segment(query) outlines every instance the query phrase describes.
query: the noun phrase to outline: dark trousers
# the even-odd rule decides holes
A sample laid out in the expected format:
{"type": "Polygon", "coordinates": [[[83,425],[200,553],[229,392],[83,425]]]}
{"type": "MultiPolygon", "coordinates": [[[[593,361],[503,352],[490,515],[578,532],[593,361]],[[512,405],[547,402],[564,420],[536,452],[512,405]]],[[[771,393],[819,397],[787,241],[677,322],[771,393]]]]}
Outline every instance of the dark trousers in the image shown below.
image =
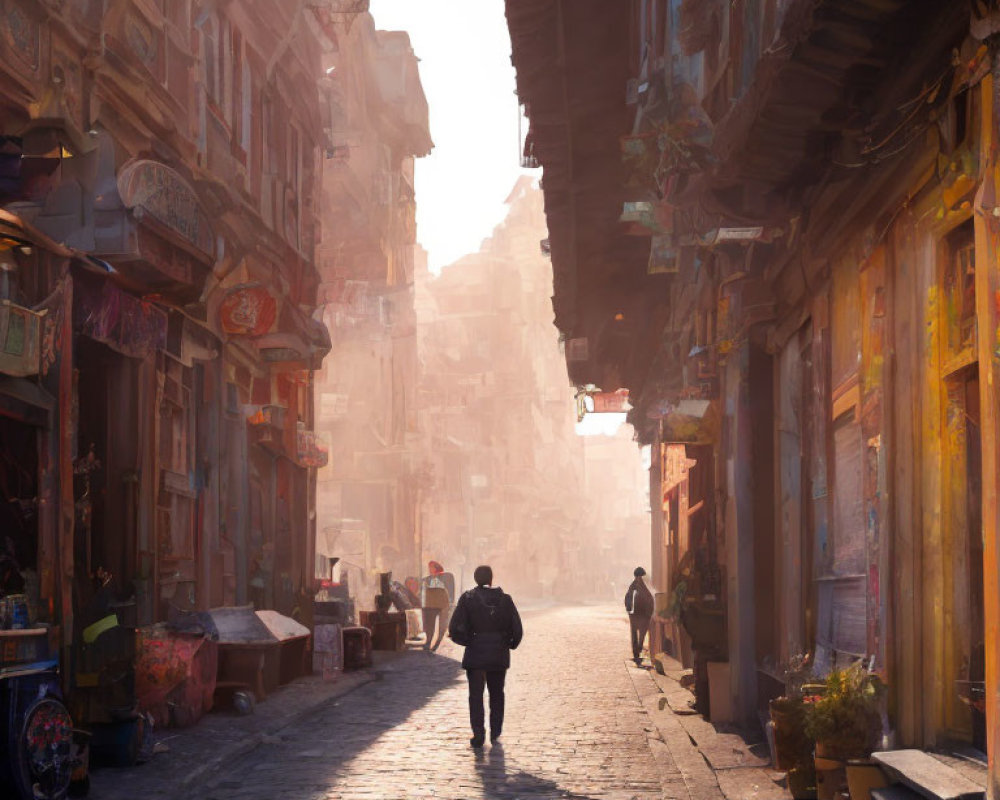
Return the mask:
{"type": "Polygon", "coordinates": [[[650,625],[650,617],[635,615],[629,615],[631,631],[631,640],[633,655],[633,659],[639,659],[642,651],[644,642],[650,625]]]}
{"type": "Polygon", "coordinates": [[[495,738],[501,735],[504,717],[504,706],[505,702],[504,689],[506,670],[487,671],[483,670],[467,670],[469,686],[469,701],[470,719],[473,735],[479,738],[485,738],[484,715],[484,688],[489,687],[490,720],[490,729],[491,737],[495,738]]]}
{"type": "Polygon", "coordinates": [[[429,648],[432,647],[432,639],[434,635],[435,627],[437,627],[437,637],[436,641],[433,645],[434,649],[439,646],[444,636],[447,623],[447,609],[424,607],[422,610],[422,618],[424,631],[426,635],[425,647],[429,648]]]}

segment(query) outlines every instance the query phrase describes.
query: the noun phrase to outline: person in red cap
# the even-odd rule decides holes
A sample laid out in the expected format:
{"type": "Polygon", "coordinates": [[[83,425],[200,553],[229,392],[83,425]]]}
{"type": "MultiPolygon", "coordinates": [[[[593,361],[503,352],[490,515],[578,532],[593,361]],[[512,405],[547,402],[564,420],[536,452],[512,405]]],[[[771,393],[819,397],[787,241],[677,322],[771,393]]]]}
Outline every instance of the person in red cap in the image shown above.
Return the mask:
{"type": "Polygon", "coordinates": [[[437,649],[442,641],[448,622],[449,611],[453,601],[455,590],[455,580],[452,574],[445,571],[441,563],[431,560],[428,565],[429,575],[422,579],[422,612],[423,626],[426,637],[423,649],[428,651],[437,649]],[[437,627],[437,639],[432,643],[435,627],[437,627]]]}

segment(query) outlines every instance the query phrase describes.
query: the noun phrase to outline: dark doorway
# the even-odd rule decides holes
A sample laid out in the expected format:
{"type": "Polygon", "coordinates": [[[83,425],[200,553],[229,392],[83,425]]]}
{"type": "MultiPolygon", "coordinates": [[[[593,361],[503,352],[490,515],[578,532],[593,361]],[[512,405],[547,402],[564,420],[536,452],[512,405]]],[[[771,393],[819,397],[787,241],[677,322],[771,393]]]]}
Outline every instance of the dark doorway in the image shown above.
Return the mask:
{"type": "Polygon", "coordinates": [[[124,597],[132,597],[137,566],[137,510],[139,506],[140,438],[138,419],[138,361],[122,355],[94,340],[80,336],[75,342],[75,359],[77,364],[78,432],[75,464],[74,495],[77,509],[74,544],[78,580],[87,580],[99,567],[112,574],[111,587],[124,597]]]}
{"type": "MultiPolygon", "coordinates": [[[[31,580],[37,581],[38,535],[38,430],[23,422],[0,415],[0,533],[0,595],[26,592],[32,596],[31,580]]],[[[37,601],[37,585],[32,598],[37,601]]]]}
{"type": "Polygon", "coordinates": [[[973,746],[984,754],[987,750],[985,715],[977,702],[980,690],[985,694],[985,646],[982,516],[982,473],[980,427],[980,403],[978,369],[964,381],[966,461],[966,552],[968,568],[967,592],[970,639],[970,651],[965,655],[969,662],[970,708],[973,746]]]}

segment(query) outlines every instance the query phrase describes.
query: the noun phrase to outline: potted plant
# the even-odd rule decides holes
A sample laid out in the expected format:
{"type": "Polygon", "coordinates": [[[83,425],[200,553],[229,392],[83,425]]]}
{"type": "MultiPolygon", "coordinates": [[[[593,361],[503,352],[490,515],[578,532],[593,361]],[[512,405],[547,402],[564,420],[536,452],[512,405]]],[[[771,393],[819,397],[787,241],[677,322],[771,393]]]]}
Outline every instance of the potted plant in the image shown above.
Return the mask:
{"type": "Polygon", "coordinates": [[[886,687],[878,675],[870,671],[860,662],[845,668],[832,670],[822,685],[805,688],[805,733],[816,742],[815,760],[818,795],[822,799],[842,790],[847,780],[847,765],[850,760],[862,768],[869,765],[867,760],[880,741],[882,733],[882,708],[886,687]]]}
{"type": "Polygon", "coordinates": [[[803,687],[811,672],[810,658],[807,653],[793,657],[784,671],[785,695],[770,701],[769,706],[774,736],[776,768],[787,773],[788,788],[796,800],[804,800],[815,797],[815,776],[812,756],[813,742],[805,733],[805,707],[803,687]]]}

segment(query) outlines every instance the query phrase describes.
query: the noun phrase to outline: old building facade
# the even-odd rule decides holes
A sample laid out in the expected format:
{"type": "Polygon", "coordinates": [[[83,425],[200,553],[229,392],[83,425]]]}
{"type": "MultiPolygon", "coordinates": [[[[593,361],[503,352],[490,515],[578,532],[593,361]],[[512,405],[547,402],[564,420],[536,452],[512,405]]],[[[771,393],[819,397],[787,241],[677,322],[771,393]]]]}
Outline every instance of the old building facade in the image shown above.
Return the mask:
{"type": "Polygon", "coordinates": [[[688,609],[690,626],[664,624],[665,645],[684,655],[696,630],[695,658],[727,661],[737,718],[752,725],[765,701],[781,690],[781,667],[799,652],[813,652],[820,671],[861,658],[875,666],[889,682],[888,722],[899,745],[929,747],[957,743],[990,752],[992,796],[998,796],[997,616],[997,321],[995,52],[992,5],[837,3],[784,1],[736,3],[641,0],[616,9],[597,2],[572,7],[558,0],[507,0],[520,94],[532,123],[528,146],[543,165],[555,268],[557,324],[572,344],[567,359],[575,383],[632,390],[635,429],[660,452],[650,481],[657,493],[651,539],[656,584],[688,609]]]}
{"type": "Polygon", "coordinates": [[[567,382],[562,348],[552,337],[550,303],[552,270],[539,244],[545,235],[542,194],[529,174],[519,178],[507,200],[509,213],[477,253],[464,257],[434,276],[425,270],[418,274],[418,312],[421,365],[419,408],[424,449],[433,480],[423,505],[421,547],[426,557],[442,561],[469,588],[472,570],[480,563],[491,563],[500,584],[520,597],[572,600],[601,596],[610,600],[612,583],[630,574],[642,553],[633,546],[646,523],[646,495],[627,472],[608,468],[628,455],[639,462],[630,439],[576,436],[573,391],[567,382]]]}
{"type": "Polygon", "coordinates": [[[22,565],[39,576],[34,598],[42,619],[62,625],[62,643],[69,645],[84,625],[95,576],[110,574],[113,590],[141,627],[183,610],[247,603],[299,614],[312,595],[315,471],[327,459],[313,433],[312,376],[330,347],[326,328],[312,319],[319,282],[315,254],[325,137],[319,106],[322,55],[332,47],[317,8],[260,2],[10,2],[0,13],[0,197],[3,207],[4,308],[26,320],[33,355],[15,342],[3,362],[6,502],[20,501],[14,549],[22,565]]]}
{"type": "Polygon", "coordinates": [[[370,608],[378,589],[377,572],[393,571],[398,578],[419,574],[418,507],[423,479],[417,445],[416,387],[418,374],[414,282],[416,247],[414,162],[431,151],[427,104],[421,86],[415,57],[406,33],[377,31],[368,13],[354,17],[332,16],[329,23],[337,44],[324,61],[322,109],[331,151],[323,179],[323,233],[318,255],[322,317],[334,343],[316,385],[317,424],[331,448],[329,465],[319,472],[319,571],[330,557],[338,557],[352,591],[363,608],[370,608]]]}

